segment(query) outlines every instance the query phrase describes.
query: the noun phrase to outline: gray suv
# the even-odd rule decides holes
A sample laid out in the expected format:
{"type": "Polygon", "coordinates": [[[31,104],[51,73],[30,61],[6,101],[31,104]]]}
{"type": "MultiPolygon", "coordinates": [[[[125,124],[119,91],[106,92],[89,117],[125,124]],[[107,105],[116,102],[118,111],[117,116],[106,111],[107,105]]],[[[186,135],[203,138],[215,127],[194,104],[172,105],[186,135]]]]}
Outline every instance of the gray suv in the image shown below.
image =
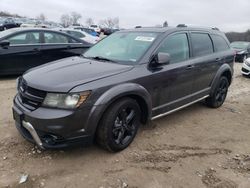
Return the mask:
{"type": "Polygon", "coordinates": [[[60,148],[78,144],[88,144],[95,141],[103,147],[111,151],[119,151],[125,149],[133,140],[140,125],[176,111],[202,100],[210,107],[217,108],[222,105],[226,97],[229,85],[231,84],[233,72],[234,52],[230,49],[228,40],[222,32],[215,28],[193,28],[182,25],[178,27],[156,28],[141,28],[116,32],[98,43],[81,56],[62,59],[30,70],[18,79],[18,92],[14,99],[13,113],[17,128],[26,139],[37,144],[40,148],[60,148]]]}

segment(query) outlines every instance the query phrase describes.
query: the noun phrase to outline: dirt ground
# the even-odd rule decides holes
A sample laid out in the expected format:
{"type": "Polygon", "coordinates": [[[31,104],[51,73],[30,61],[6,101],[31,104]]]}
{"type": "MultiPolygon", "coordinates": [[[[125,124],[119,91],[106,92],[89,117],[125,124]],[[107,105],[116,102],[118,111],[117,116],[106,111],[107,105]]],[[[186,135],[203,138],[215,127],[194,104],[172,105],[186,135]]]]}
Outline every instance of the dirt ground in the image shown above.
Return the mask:
{"type": "Polygon", "coordinates": [[[236,187],[245,188],[250,188],[250,79],[241,76],[240,72],[241,64],[236,63],[234,79],[225,103],[220,109],[211,109],[199,103],[153,122],[153,126],[142,127],[132,145],[127,149],[119,153],[109,153],[95,146],[53,151],[41,151],[25,140],[20,136],[15,127],[11,112],[12,100],[16,92],[15,85],[15,78],[0,78],[0,187],[71,187],[104,188],[110,187],[151,188],[173,188],[178,187],[203,188],[232,188],[236,187]],[[22,184],[18,182],[22,175],[28,175],[27,181],[22,184]]]}

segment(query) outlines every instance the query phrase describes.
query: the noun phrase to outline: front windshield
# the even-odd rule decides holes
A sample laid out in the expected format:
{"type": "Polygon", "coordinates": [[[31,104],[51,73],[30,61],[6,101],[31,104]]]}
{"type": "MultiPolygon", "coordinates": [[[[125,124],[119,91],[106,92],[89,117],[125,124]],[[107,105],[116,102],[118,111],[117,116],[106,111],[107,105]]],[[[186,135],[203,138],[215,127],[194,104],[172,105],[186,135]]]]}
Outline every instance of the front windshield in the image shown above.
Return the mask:
{"type": "Polygon", "coordinates": [[[107,59],[124,63],[128,62],[133,63],[137,62],[151,45],[156,38],[157,37],[157,33],[145,32],[118,32],[120,33],[115,33],[104,39],[95,45],[87,51],[84,55],[84,57],[89,58],[101,57],[107,59]]]}
{"type": "Polygon", "coordinates": [[[246,49],[250,43],[246,42],[233,42],[232,44],[231,42],[231,47],[237,49],[246,49]]]}

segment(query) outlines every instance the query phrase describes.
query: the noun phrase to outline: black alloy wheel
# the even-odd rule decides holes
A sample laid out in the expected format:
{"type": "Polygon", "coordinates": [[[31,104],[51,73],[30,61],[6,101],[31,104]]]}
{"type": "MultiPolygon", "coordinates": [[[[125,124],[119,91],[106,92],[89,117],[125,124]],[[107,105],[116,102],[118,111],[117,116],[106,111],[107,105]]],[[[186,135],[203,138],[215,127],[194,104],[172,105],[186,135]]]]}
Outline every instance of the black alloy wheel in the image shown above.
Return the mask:
{"type": "Polygon", "coordinates": [[[133,140],[136,135],[138,128],[140,125],[141,113],[140,108],[138,104],[134,99],[128,98],[123,98],[110,106],[104,114],[100,122],[97,132],[96,139],[99,144],[106,149],[115,152],[120,151],[124,149],[129,146],[129,145],[133,140]]]}
{"type": "Polygon", "coordinates": [[[224,102],[226,98],[228,90],[229,84],[229,82],[227,78],[223,76],[222,76],[219,81],[212,95],[206,99],[206,104],[211,107],[213,108],[217,108],[221,106],[224,102]]]}

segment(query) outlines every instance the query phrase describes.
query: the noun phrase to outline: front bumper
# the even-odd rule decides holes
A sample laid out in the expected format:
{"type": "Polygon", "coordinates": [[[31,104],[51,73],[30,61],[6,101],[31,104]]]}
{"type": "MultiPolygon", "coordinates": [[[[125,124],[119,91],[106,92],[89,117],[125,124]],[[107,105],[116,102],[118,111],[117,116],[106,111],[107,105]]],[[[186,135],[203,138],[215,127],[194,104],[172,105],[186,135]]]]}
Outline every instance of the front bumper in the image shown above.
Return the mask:
{"type": "Polygon", "coordinates": [[[29,141],[37,144],[40,148],[45,149],[63,148],[68,147],[74,145],[88,145],[93,142],[94,134],[94,128],[97,126],[88,126],[97,123],[90,120],[91,110],[91,106],[75,110],[71,110],[53,109],[40,107],[33,111],[29,111],[23,107],[21,103],[20,103],[15,96],[13,108],[13,116],[15,120],[17,128],[22,136],[29,141]]]}
{"type": "Polygon", "coordinates": [[[248,76],[250,76],[250,66],[249,66],[244,63],[243,64],[241,71],[242,74],[248,76]]]}
{"type": "Polygon", "coordinates": [[[22,121],[22,124],[24,128],[28,131],[37,145],[42,149],[44,149],[43,144],[41,140],[33,126],[28,122],[22,121]]]}

